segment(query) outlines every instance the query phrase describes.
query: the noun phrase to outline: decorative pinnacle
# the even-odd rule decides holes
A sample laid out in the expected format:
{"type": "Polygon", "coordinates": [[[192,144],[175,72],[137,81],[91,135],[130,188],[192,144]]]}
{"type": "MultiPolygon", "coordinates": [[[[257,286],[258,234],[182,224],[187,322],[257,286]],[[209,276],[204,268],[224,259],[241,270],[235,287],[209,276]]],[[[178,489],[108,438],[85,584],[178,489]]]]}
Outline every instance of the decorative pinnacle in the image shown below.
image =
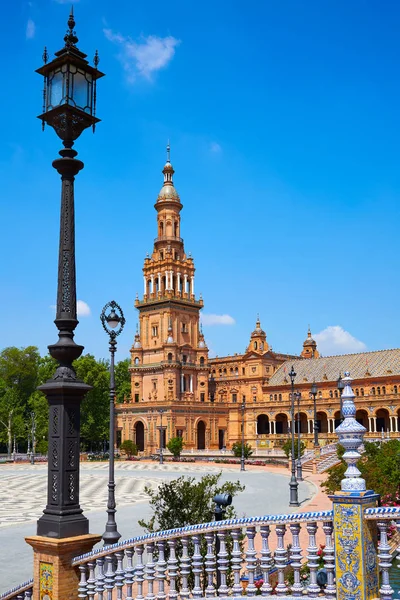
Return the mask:
{"type": "Polygon", "coordinates": [[[341,482],[341,491],[361,492],[366,490],[365,480],[360,477],[361,474],[356,465],[361,456],[358,449],[362,444],[366,430],[356,419],[356,407],[354,401],[355,395],[352,389],[351,384],[352,380],[348,371],[346,371],[342,380],[345,385],[342,395],[342,412],[344,420],[335,430],[339,439],[339,443],[346,449],[343,457],[348,467],[345,473],[345,477],[341,482]]]}
{"type": "Polygon", "coordinates": [[[169,164],[170,160],[170,142],[168,139],[167,146],[167,161],[169,164]]]}
{"type": "Polygon", "coordinates": [[[75,26],[76,23],[74,17],[73,8],[72,6],[67,24],[68,28],[67,32],[64,38],[66,48],[68,48],[72,46],[75,46],[78,41],[78,39],[74,30],[75,26]]]}
{"type": "Polygon", "coordinates": [[[97,69],[99,62],[99,57],[98,50],[96,49],[93,61],[95,68],[97,69]]]}
{"type": "Polygon", "coordinates": [[[46,64],[48,60],[48,55],[47,48],[45,45],[42,57],[44,64],[46,64]]]}

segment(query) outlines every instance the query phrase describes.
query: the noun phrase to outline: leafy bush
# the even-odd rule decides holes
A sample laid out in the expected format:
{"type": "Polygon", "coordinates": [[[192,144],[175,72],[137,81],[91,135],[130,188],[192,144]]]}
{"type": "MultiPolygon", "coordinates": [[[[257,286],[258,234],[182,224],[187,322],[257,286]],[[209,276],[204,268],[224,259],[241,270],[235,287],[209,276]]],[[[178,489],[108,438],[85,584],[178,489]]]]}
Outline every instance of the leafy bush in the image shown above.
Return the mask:
{"type": "MultiPolygon", "coordinates": [[[[292,448],[292,444],[291,439],[289,439],[282,445],[282,449],[287,457],[288,458],[290,457],[292,448]]],[[[300,444],[300,456],[303,456],[306,446],[305,442],[301,441],[300,444]]],[[[298,443],[296,438],[295,440],[295,459],[299,458],[298,457],[298,443]]]]}
{"type": "Polygon", "coordinates": [[[180,437],[172,437],[169,441],[167,445],[167,449],[169,450],[175,459],[179,459],[183,448],[184,443],[182,438],[180,437]]]}
{"type": "Polygon", "coordinates": [[[136,444],[131,440],[128,439],[123,442],[122,442],[120,446],[120,450],[124,452],[127,456],[129,458],[138,454],[138,448],[136,444]]]}
{"type": "MultiPolygon", "coordinates": [[[[242,455],[242,442],[240,441],[236,441],[232,446],[232,451],[235,457],[241,457],[242,455]]],[[[250,457],[253,453],[251,445],[245,442],[244,447],[244,458],[246,459],[250,457]]]]}

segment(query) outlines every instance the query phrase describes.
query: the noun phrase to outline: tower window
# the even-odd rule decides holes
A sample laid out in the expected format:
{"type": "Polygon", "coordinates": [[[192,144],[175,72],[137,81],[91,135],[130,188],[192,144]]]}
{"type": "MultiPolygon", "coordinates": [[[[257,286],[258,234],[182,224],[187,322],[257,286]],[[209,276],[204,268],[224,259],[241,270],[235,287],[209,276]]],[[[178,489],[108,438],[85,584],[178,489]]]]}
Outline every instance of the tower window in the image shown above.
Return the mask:
{"type": "Polygon", "coordinates": [[[182,358],[182,363],[185,364],[187,363],[187,355],[183,355],[182,358]]]}
{"type": "Polygon", "coordinates": [[[235,403],[237,402],[237,393],[233,393],[232,396],[232,402],[235,403]]]}
{"type": "Polygon", "coordinates": [[[202,392],[200,394],[200,401],[203,402],[205,401],[205,394],[206,393],[202,392]]]}
{"type": "Polygon", "coordinates": [[[257,347],[257,343],[255,340],[254,344],[254,348],[256,351],[257,347]]]}
{"type": "Polygon", "coordinates": [[[204,364],[205,360],[203,356],[201,356],[200,359],[200,365],[203,366],[204,366],[204,364]]]}
{"type": "Polygon", "coordinates": [[[164,259],[164,255],[163,251],[160,251],[160,260],[163,260],[164,259]]]}
{"type": "Polygon", "coordinates": [[[167,360],[171,362],[173,358],[173,357],[172,353],[168,353],[167,360]]]}
{"type": "Polygon", "coordinates": [[[188,331],[187,325],[184,321],[182,324],[181,332],[183,333],[187,333],[188,331]]]}
{"type": "Polygon", "coordinates": [[[137,393],[135,393],[134,400],[135,398],[135,403],[138,403],[139,401],[139,394],[137,393]]]}
{"type": "Polygon", "coordinates": [[[154,326],[152,326],[152,335],[153,337],[157,337],[158,335],[158,326],[156,325],[154,326]]]}
{"type": "Polygon", "coordinates": [[[244,376],[246,372],[244,367],[242,367],[242,373],[244,376]]]}

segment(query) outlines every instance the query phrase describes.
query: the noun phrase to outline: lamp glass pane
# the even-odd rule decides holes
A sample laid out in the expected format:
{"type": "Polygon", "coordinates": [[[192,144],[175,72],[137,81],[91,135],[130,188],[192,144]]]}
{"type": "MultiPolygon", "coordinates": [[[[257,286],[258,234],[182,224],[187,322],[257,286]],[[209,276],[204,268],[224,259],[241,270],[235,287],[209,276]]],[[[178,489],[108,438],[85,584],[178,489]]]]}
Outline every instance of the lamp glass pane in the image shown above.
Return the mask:
{"type": "Polygon", "coordinates": [[[65,94],[64,93],[64,75],[61,71],[57,71],[49,77],[48,98],[48,109],[53,108],[63,103],[65,94]]]}
{"type": "Polygon", "coordinates": [[[72,99],[76,107],[87,112],[91,115],[91,97],[92,79],[90,75],[78,70],[73,76],[73,95],[72,99]]]}

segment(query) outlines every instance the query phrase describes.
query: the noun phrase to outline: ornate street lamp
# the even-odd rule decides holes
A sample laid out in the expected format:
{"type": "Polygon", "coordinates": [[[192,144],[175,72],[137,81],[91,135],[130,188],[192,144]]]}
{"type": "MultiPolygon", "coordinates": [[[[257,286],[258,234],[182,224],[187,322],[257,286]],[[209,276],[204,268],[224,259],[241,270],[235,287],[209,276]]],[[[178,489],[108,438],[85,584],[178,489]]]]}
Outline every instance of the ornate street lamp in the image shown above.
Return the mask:
{"type": "Polygon", "coordinates": [[[109,387],[110,409],[109,440],[109,472],[108,491],[107,514],[108,516],[105,531],[102,537],[105,545],[110,545],[116,543],[122,535],[118,532],[115,517],[116,510],[115,493],[114,464],[115,424],[115,373],[114,360],[117,344],[116,339],[121,333],[125,324],[125,320],[122,309],[115,301],[111,301],[104,306],[100,318],[104,329],[109,336],[110,363],[110,389],[109,387]],[[110,308],[110,313],[106,313],[110,308]]]}
{"type": "Polygon", "coordinates": [[[244,435],[244,424],[245,404],[245,395],[243,395],[242,400],[241,408],[242,420],[242,433],[241,454],[241,464],[240,471],[245,471],[245,456],[244,435]]]}
{"type": "Polygon", "coordinates": [[[35,439],[36,427],[35,414],[32,410],[31,415],[31,432],[32,446],[32,450],[30,459],[31,465],[34,465],[35,457],[36,437],[35,439]]]}
{"type": "Polygon", "coordinates": [[[159,464],[162,465],[163,463],[163,426],[162,419],[164,411],[163,409],[159,409],[160,418],[161,422],[160,427],[160,445],[159,464]]]}
{"type": "Polygon", "coordinates": [[[46,395],[49,404],[48,467],[48,488],[47,505],[37,527],[37,535],[58,538],[86,535],[89,531],[88,520],[83,515],[79,502],[80,404],[84,395],[92,388],[78,379],[72,364],[82,353],[84,347],[74,342],[74,331],[78,323],[76,305],[75,242],[74,207],[74,178],[84,166],[81,161],[76,159],[77,152],[72,149],[74,142],[85,128],[95,125],[99,121],[95,116],[96,94],[96,80],[104,74],[97,70],[98,58],[96,53],[93,67],[89,65],[85,55],[76,46],[78,39],[74,31],[75,21],[71,10],[64,46],[49,64],[47,49],[43,55],[44,65],[36,71],[44,77],[43,102],[43,114],[39,116],[43,125],[49,124],[61,139],[64,147],[59,153],[61,157],[53,162],[53,166],[61,176],[62,184],[57,298],[55,323],[59,331],[57,343],[49,346],[50,355],[59,363],[54,376],[38,389],[46,395]]]}
{"type": "Polygon", "coordinates": [[[313,425],[314,435],[314,448],[315,448],[319,447],[318,434],[317,412],[316,407],[316,399],[318,391],[318,389],[316,383],[314,378],[314,380],[311,388],[310,395],[312,398],[313,396],[314,410],[314,421],[313,425]]]}
{"type": "Polygon", "coordinates": [[[291,478],[289,483],[290,493],[290,499],[289,506],[299,506],[298,495],[298,483],[296,477],[295,450],[294,429],[295,408],[294,405],[295,400],[294,383],[296,375],[293,365],[289,374],[291,382],[291,449],[291,478]]]}
{"type": "Polygon", "coordinates": [[[297,392],[295,395],[297,399],[297,428],[298,446],[297,469],[297,481],[303,481],[302,475],[301,452],[301,426],[300,411],[300,407],[301,393],[297,392]]]}
{"type": "Polygon", "coordinates": [[[337,381],[337,388],[339,392],[340,404],[340,422],[343,422],[343,415],[342,411],[343,403],[342,394],[345,387],[345,385],[342,379],[341,374],[339,374],[339,377],[337,381]]]}

